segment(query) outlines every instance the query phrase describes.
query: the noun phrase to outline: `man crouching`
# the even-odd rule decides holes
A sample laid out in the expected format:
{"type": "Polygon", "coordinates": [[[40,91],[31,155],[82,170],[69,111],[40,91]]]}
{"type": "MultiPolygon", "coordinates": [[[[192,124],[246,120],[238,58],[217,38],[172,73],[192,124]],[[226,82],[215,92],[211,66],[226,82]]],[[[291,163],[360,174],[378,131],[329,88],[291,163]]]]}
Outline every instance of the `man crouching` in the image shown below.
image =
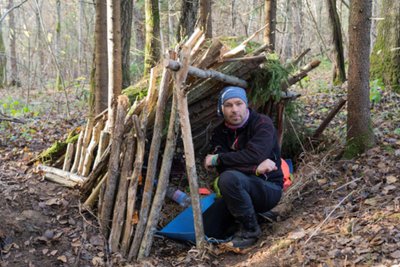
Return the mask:
{"type": "Polygon", "coordinates": [[[276,132],[271,119],[248,108],[248,102],[245,90],[239,87],[228,86],[221,91],[218,103],[218,114],[224,117],[224,122],[215,129],[211,139],[212,154],[207,155],[204,162],[204,168],[209,169],[215,167],[220,175],[218,182],[219,189],[228,211],[240,224],[240,230],[235,232],[231,241],[232,247],[245,248],[255,244],[261,233],[256,214],[268,211],[277,205],[282,195],[283,177],[281,167],[280,152],[276,132]]]}

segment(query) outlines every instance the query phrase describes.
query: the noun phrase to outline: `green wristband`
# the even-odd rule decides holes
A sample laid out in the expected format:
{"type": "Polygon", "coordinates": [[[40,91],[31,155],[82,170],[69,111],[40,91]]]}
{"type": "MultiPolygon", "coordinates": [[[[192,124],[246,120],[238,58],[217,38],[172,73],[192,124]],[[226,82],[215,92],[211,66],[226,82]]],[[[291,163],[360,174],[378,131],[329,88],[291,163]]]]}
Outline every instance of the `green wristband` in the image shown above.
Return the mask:
{"type": "Polygon", "coordinates": [[[217,166],[218,164],[218,154],[216,155],[214,155],[211,160],[211,165],[213,166],[217,166]]]}

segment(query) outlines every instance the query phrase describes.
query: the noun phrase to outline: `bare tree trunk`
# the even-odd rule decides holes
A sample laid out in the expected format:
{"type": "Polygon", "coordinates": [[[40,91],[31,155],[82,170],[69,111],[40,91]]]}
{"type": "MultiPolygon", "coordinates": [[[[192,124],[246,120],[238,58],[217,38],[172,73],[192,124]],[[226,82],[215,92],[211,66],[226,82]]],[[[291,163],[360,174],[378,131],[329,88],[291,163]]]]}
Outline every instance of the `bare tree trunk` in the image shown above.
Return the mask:
{"type": "Polygon", "coordinates": [[[198,3],[199,0],[182,0],[181,8],[181,12],[177,33],[177,38],[178,42],[187,36],[190,36],[194,31],[196,21],[197,17],[198,3]]]}
{"type": "Polygon", "coordinates": [[[130,45],[132,25],[133,15],[133,0],[121,0],[121,34],[122,40],[121,38],[122,54],[122,88],[127,88],[130,84],[130,45]]]}
{"type": "Polygon", "coordinates": [[[327,0],[328,4],[329,12],[329,20],[331,24],[332,30],[334,48],[334,52],[333,81],[334,84],[341,84],[345,82],[346,78],[345,65],[344,58],[343,43],[340,20],[337,11],[336,4],[336,0],[327,0]]]}
{"type": "MultiPolygon", "coordinates": [[[[17,59],[16,50],[15,29],[16,29],[14,12],[13,11],[8,14],[9,18],[9,28],[10,34],[9,32],[10,44],[9,42],[10,50],[10,61],[11,71],[10,84],[14,86],[20,87],[21,85],[18,76],[17,59]]],[[[9,0],[8,10],[9,9],[10,9],[14,6],[14,2],[13,0],[9,0]]]]}
{"type": "Polygon", "coordinates": [[[269,51],[275,51],[275,45],[276,25],[276,18],[277,0],[265,0],[265,22],[267,26],[264,31],[264,43],[269,45],[268,46],[269,51]]]}
{"type": "Polygon", "coordinates": [[[3,38],[2,28],[2,24],[0,21],[0,88],[2,88],[6,82],[6,66],[7,62],[5,46],[3,38]]]}
{"type": "Polygon", "coordinates": [[[144,10],[140,9],[140,6],[137,5],[137,2],[135,2],[133,8],[133,13],[135,44],[135,51],[136,49],[134,61],[137,69],[133,79],[135,81],[142,77],[144,65],[143,64],[144,60],[145,40],[144,18],[143,16],[144,10]]]}
{"type": "Polygon", "coordinates": [[[212,38],[212,13],[211,4],[212,6],[211,0],[199,0],[199,15],[200,27],[203,31],[205,33],[205,37],[208,38],[212,38]]]}
{"type": "Polygon", "coordinates": [[[159,60],[161,55],[160,28],[160,19],[158,5],[158,0],[145,0],[145,21],[146,33],[145,50],[144,69],[144,73],[147,74],[150,70],[159,60]]]}
{"type": "Polygon", "coordinates": [[[381,16],[385,19],[378,22],[378,33],[376,42],[371,57],[371,74],[374,79],[382,79],[385,85],[393,89],[397,92],[400,92],[400,1],[384,1],[382,4],[382,12],[381,16]]]}
{"type": "Polygon", "coordinates": [[[372,0],[352,0],[350,6],[349,39],[349,64],[348,87],[348,100],[347,137],[346,150],[344,156],[346,158],[351,158],[365,151],[374,144],[374,137],[372,127],[370,112],[369,85],[369,75],[370,63],[369,59],[370,51],[370,32],[371,20],[370,22],[372,0]]]}
{"type": "Polygon", "coordinates": [[[95,32],[95,89],[95,115],[99,114],[108,107],[108,69],[107,46],[107,19],[106,21],[107,8],[106,3],[102,0],[96,0],[96,9],[95,32]]]}
{"type": "Polygon", "coordinates": [[[121,47],[121,37],[120,10],[121,6],[120,4],[120,0],[107,0],[107,19],[108,59],[108,120],[107,129],[111,132],[115,125],[116,112],[117,102],[118,96],[121,94],[122,80],[121,47]]]}
{"type": "Polygon", "coordinates": [[[79,77],[81,74],[82,63],[83,51],[82,46],[83,40],[82,35],[83,20],[84,8],[84,4],[83,0],[79,0],[79,7],[78,30],[78,65],[77,70],[76,77],[79,77]]]}
{"type": "MultiPolygon", "coordinates": [[[[60,62],[60,54],[61,28],[61,2],[62,1],[58,0],[56,2],[56,12],[57,16],[56,23],[56,27],[55,31],[56,31],[55,43],[55,47],[54,49],[55,53],[55,57],[58,62],[60,62]]],[[[62,85],[62,83],[60,70],[58,67],[57,71],[56,80],[56,86],[57,90],[61,91],[62,85]]]]}

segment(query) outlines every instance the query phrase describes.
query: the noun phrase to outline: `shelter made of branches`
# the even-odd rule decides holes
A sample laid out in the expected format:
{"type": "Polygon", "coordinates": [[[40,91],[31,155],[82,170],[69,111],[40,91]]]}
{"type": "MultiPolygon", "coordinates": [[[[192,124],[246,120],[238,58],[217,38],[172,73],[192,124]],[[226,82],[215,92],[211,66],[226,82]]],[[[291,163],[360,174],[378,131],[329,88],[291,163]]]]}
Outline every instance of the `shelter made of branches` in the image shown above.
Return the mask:
{"type": "MultiPolygon", "coordinates": [[[[82,200],[86,209],[94,209],[94,204],[98,203],[97,212],[101,229],[112,252],[120,252],[130,260],[148,256],[167,188],[178,136],[182,137],[186,166],[186,171],[189,183],[195,220],[196,244],[200,249],[203,245],[204,237],[198,190],[197,174],[195,160],[196,153],[206,147],[209,135],[221,119],[216,114],[216,105],[220,89],[229,84],[241,86],[250,91],[249,80],[253,73],[260,70],[267,62],[266,44],[251,52],[246,52],[246,46],[253,36],[246,40],[234,49],[229,49],[217,38],[208,41],[198,28],[190,38],[175,51],[170,52],[162,62],[152,69],[148,80],[146,97],[131,104],[126,95],[119,95],[115,127],[111,132],[107,128],[107,111],[88,121],[86,127],[82,130],[76,143],[69,143],[65,153],[63,170],[41,165],[40,167],[47,179],[72,187],[80,186],[82,200]],[[139,185],[143,186],[143,192],[140,197],[142,203],[137,203],[139,185]],[[157,174],[157,189],[153,186],[157,174]]],[[[286,100],[299,96],[286,91],[289,86],[305,77],[308,71],[318,66],[319,62],[312,62],[280,84],[278,101],[272,101],[263,106],[278,109],[277,116],[278,128],[281,134],[283,125],[283,107],[286,100]]]]}

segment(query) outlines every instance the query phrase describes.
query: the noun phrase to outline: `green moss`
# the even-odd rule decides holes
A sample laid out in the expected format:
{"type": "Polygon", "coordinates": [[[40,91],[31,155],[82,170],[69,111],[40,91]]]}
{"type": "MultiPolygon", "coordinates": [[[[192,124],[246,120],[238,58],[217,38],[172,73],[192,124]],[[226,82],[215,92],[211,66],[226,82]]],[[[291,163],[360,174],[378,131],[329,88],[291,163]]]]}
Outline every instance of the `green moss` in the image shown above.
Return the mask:
{"type": "Polygon", "coordinates": [[[49,164],[54,161],[53,160],[58,158],[59,157],[63,154],[64,154],[66,150],[67,144],[66,142],[60,142],[56,141],[53,145],[46,150],[42,152],[39,156],[39,160],[44,163],[47,164],[49,164]]]}
{"type": "MultiPolygon", "coordinates": [[[[358,156],[370,148],[374,145],[374,139],[373,137],[371,138],[370,134],[364,134],[366,135],[361,135],[355,138],[353,138],[347,141],[345,149],[343,156],[344,159],[352,159],[358,156]]],[[[372,133],[372,128],[371,130],[371,135],[372,133]]]]}
{"type": "Polygon", "coordinates": [[[397,9],[393,7],[394,3],[393,1],[385,1],[382,11],[386,18],[378,23],[378,34],[371,56],[371,79],[382,79],[385,85],[391,87],[395,92],[400,92],[400,50],[393,50],[391,49],[400,45],[400,31],[399,31],[400,15],[397,9]]]}
{"type": "Polygon", "coordinates": [[[61,142],[57,141],[50,147],[41,153],[38,157],[41,162],[46,164],[50,164],[52,163],[60,157],[66,152],[67,145],[70,143],[76,143],[78,139],[80,129],[76,128],[68,134],[67,138],[63,141],[61,142]]]}

